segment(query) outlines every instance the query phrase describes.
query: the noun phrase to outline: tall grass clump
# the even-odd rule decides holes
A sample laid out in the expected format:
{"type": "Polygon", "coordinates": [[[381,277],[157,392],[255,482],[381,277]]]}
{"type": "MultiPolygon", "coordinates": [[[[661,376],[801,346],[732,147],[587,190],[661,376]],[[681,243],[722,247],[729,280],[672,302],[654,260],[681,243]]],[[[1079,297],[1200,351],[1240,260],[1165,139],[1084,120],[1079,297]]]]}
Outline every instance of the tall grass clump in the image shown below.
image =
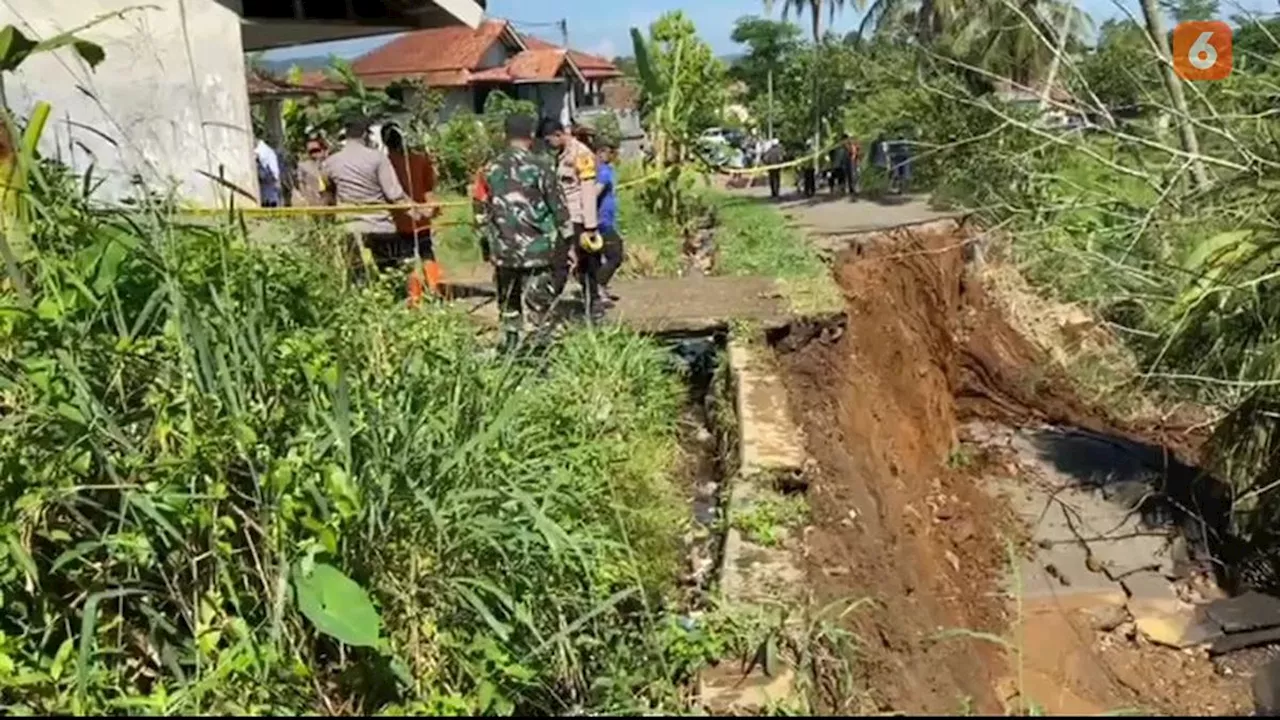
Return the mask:
{"type": "Polygon", "coordinates": [[[5,283],[0,326],[0,707],[12,713],[552,713],[673,707],[689,666],[672,659],[670,607],[686,510],[672,479],[681,384],[655,345],[621,331],[573,335],[538,360],[508,361],[484,354],[466,320],[450,311],[407,311],[384,288],[352,289],[327,254],[297,241],[251,242],[236,224],[186,225],[161,204],[119,213],[89,208],[85,180],[44,164],[32,182],[33,252],[21,268],[32,294],[26,303],[5,283]]]}

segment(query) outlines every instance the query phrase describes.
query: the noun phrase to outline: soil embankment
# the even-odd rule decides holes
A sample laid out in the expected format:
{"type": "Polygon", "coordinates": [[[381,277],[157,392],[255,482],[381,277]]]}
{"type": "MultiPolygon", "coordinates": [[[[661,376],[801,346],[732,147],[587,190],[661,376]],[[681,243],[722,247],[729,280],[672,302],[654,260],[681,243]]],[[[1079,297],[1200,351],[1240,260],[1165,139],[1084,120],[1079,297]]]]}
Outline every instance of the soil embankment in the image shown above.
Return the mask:
{"type": "Polygon", "coordinates": [[[805,541],[806,570],[817,601],[866,596],[876,601],[852,619],[863,643],[861,698],[825,697],[832,710],[873,709],[914,713],[1009,712],[1035,705],[1049,712],[1116,711],[1131,707],[1198,713],[1239,710],[1239,687],[1205,672],[1208,661],[1133,639],[1115,643],[1106,659],[1099,655],[1105,632],[1069,622],[1054,632],[1079,634],[1077,646],[1045,645],[1042,621],[1018,623],[1039,611],[1028,604],[1019,614],[1007,591],[1011,547],[1026,551],[1027,524],[993,488],[992,475],[1018,476],[1017,464],[1002,454],[961,442],[965,422],[978,421],[1010,427],[1057,425],[1084,429],[1130,441],[1175,448],[1184,461],[1193,461],[1195,441],[1121,426],[1079,401],[1057,366],[1006,322],[966,262],[966,230],[952,221],[873,234],[837,258],[835,274],[848,302],[848,327],[839,341],[780,352],[791,402],[819,469],[810,491],[813,520],[805,541]],[[1166,688],[1153,673],[1193,676],[1204,688],[1166,688]]]}

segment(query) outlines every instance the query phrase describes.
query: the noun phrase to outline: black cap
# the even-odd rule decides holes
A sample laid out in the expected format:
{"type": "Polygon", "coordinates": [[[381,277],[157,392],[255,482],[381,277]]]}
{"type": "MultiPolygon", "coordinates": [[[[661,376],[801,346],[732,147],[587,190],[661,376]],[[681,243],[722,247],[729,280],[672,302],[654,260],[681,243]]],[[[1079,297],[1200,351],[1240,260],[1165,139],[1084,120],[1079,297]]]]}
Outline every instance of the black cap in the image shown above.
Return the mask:
{"type": "Polygon", "coordinates": [[[524,114],[513,114],[506,117],[504,124],[505,135],[507,139],[532,139],[534,130],[534,121],[532,117],[524,114]]]}

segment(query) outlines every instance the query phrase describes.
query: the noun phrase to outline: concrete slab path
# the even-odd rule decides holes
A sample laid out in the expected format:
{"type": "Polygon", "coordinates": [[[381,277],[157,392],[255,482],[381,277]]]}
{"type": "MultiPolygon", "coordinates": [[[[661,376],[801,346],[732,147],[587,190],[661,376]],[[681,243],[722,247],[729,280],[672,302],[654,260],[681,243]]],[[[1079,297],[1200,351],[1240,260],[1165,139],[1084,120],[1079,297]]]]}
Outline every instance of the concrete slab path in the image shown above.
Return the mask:
{"type": "MultiPolygon", "coordinates": [[[[784,295],[774,279],[763,277],[690,277],[662,278],[616,279],[612,289],[619,299],[614,309],[609,312],[608,321],[621,323],[641,332],[668,333],[702,333],[727,329],[732,322],[752,322],[767,330],[789,325],[794,316],[784,295]]],[[[449,281],[459,298],[456,302],[483,323],[496,326],[498,316],[492,281],[476,277],[466,279],[456,278],[449,281]]],[[[573,280],[560,305],[561,317],[582,317],[582,303],[572,297],[576,284],[573,280]]]]}

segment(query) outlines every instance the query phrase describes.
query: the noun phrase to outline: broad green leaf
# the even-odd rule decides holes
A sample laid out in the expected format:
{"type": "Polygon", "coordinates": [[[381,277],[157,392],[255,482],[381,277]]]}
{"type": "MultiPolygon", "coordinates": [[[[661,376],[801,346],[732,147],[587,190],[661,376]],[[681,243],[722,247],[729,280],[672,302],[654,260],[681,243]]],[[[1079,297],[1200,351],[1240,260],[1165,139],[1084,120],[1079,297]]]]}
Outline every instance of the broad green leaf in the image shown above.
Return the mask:
{"type": "Polygon", "coordinates": [[[651,96],[659,96],[662,90],[658,79],[652,68],[647,43],[645,39],[638,28],[632,27],[630,31],[632,39],[637,70],[644,86],[644,90],[651,96]]]}
{"type": "Polygon", "coordinates": [[[76,51],[87,64],[92,68],[96,68],[105,58],[105,52],[102,47],[94,43],[83,40],[75,40],[72,44],[76,51]]]}
{"type": "Polygon", "coordinates": [[[1196,245],[1183,264],[1184,268],[1193,272],[1200,271],[1202,266],[1211,258],[1223,250],[1251,237],[1253,231],[1247,230],[1238,230],[1221,233],[1205,240],[1196,245]]]}
{"type": "Polygon", "coordinates": [[[12,25],[7,25],[0,30],[0,71],[12,71],[37,47],[38,43],[28,38],[12,25]]]}
{"type": "Polygon", "coordinates": [[[321,632],[353,647],[377,647],[380,637],[380,616],[365,590],[339,570],[327,564],[316,563],[310,573],[304,574],[301,569],[296,570],[293,578],[299,611],[321,632]]]}
{"type": "Polygon", "coordinates": [[[60,646],[56,653],[49,670],[50,677],[55,681],[59,680],[62,676],[67,661],[74,647],[74,638],[67,637],[60,646]]]}

